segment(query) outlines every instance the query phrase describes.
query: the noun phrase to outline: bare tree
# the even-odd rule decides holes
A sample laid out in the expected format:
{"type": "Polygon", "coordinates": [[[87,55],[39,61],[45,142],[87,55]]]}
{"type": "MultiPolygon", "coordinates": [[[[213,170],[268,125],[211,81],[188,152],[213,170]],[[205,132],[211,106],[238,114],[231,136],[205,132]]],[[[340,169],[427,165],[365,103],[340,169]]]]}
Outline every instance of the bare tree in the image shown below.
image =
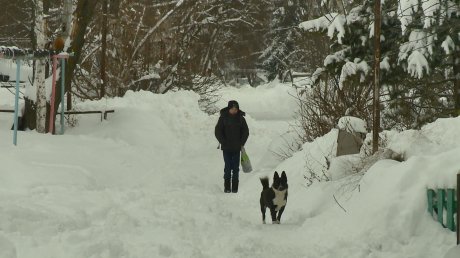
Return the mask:
{"type": "MultiPolygon", "coordinates": [[[[36,90],[36,105],[37,109],[36,122],[36,126],[37,132],[42,133],[46,133],[46,125],[47,103],[47,96],[45,84],[46,75],[45,70],[46,61],[40,58],[36,63],[36,72],[35,76],[34,87],[36,90]]],[[[46,35],[46,29],[45,14],[44,5],[47,5],[46,0],[38,0],[36,3],[36,9],[35,7],[36,15],[36,25],[35,30],[37,41],[37,48],[44,49],[47,42],[46,35]]]]}

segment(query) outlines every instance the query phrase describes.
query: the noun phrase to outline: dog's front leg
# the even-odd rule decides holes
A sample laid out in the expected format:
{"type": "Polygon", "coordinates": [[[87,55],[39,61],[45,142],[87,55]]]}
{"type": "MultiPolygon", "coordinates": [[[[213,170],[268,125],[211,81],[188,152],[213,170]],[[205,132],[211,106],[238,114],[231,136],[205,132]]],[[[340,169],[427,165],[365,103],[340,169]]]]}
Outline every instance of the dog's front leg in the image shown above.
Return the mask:
{"type": "Polygon", "coordinates": [[[284,212],[285,206],[281,207],[281,208],[278,213],[277,219],[277,223],[280,224],[281,217],[283,212],[284,212]]]}
{"type": "Polygon", "coordinates": [[[272,223],[274,224],[280,224],[278,223],[277,223],[276,216],[276,211],[275,207],[270,207],[270,210],[272,219],[272,223]]]}

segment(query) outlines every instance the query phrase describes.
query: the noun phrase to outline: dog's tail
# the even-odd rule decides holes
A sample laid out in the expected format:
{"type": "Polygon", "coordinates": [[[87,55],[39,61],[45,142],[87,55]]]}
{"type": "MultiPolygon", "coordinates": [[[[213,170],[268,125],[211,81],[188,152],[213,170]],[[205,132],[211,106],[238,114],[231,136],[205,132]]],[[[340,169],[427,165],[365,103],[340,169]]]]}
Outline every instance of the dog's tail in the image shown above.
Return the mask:
{"type": "Polygon", "coordinates": [[[263,189],[268,189],[269,187],[269,178],[267,177],[262,177],[264,178],[260,178],[261,183],[263,187],[263,189]]]}

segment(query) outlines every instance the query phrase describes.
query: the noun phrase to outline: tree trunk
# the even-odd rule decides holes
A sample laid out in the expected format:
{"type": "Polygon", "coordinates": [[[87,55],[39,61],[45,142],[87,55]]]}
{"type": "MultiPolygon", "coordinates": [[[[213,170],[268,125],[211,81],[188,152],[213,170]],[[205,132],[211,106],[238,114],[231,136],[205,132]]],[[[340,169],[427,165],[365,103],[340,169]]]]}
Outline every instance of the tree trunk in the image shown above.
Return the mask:
{"type": "MultiPolygon", "coordinates": [[[[61,30],[61,35],[64,41],[65,42],[63,51],[67,51],[68,47],[69,47],[66,43],[70,37],[70,33],[72,26],[72,16],[73,18],[72,12],[73,6],[72,4],[73,0],[64,0],[63,8],[63,12],[61,30]]],[[[67,103],[66,107],[68,111],[69,109],[70,111],[72,103],[70,91],[66,91],[68,92],[67,97],[67,103]]],[[[59,94],[59,100],[61,100],[60,95],[61,91],[61,87],[56,87],[60,89],[56,93],[59,94]]],[[[57,85],[61,85],[61,78],[60,78],[57,84],[57,85]]],[[[61,112],[65,111],[63,106],[61,112]]],[[[60,103],[62,101],[56,101],[56,103],[60,103]]]]}
{"type": "MultiPolygon", "coordinates": [[[[72,0],[64,0],[63,9],[62,21],[61,30],[61,35],[64,40],[64,43],[70,37],[70,33],[72,20],[72,0]]],[[[66,49],[65,47],[64,50],[66,49]]]]}
{"type": "Polygon", "coordinates": [[[25,108],[23,116],[25,123],[25,128],[28,128],[32,130],[36,128],[36,103],[32,100],[28,98],[25,98],[25,108]]]}
{"type": "Polygon", "coordinates": [[[101,36],[101,50],[100,71],[100,79],[101,83],[100,94],[100,98],[104,98],[106,93],[106,54],[107,44],[108,18],[108,0],[103,0],[102,7],[103,16],[103,20],[101,36]]]}
{"type": "Polygon", "coordinates": [[[380,38],[381,32],[380,34],[381,14],[381,0],[375,0],[375,10],[374,33],[374,49],[375,53],[374,66],[374,83],[373,106],[373,143],[372,154],[378,151],[379,134],[380,126],[380,65],[380,38]]]}
{"type": "MultiPolygon", "coordinates": [[[[45,69],[46,61],[42,60],[33,60],[33,72],[32,79],[33,87],[28,88],[25,95],[25,108],[23,116],[24,116],[24,127],[32,130],[37,129],[37,132],[46,133],[48,124],[47,121],[49,118],[47,112],[49,105],[46,100],[46,96],[45,83],[46,73],[45,69]],[[36,99],[27,97],[31,96],[36,94],[36,99]]],[[[31,29],[32,49],[44,49],[46,42],[46,24],[44,20],[44,14],[47,12],[45,8],[49,8],[48,0],[37,1],[37,4],[32,5],[32,14],[33,20],[31,29]]]]}
{"type": "Polygon", "coordinates": [[[454,97],[454,106],[455,110],[454,112],[454,116],[460,116],[460,59],[459,54],[460,56],[460,51],[456,51],[457,53],[456,55],[454,52],[453,59],[453,67],[454,87],[453,91],[454,97]]]}
{"type": "MultiPolygon", "coordinates": [[[[95,8],[99,1],[100,0],[79,0],[77,4],[73,19],[72,31],[70,35],[70,41],[71,41],[69,49],[64,50],[75,55],[67,60],[65,71],[65,93],[68,93],[67,106],[67,110],[71,109],[71,102],[69,98],[71,95],[71,84],[76,66],[78,63],[81,55],[81,51],[85,42],[85,38],[86,30],[93,16],[95,8]]],[[[56,111],[61,101],[61,88],[56,86],[55,109],[56,111]]],[[[60,85],[60,78],[58,84],[56,85],[60,85]]]]}
{"type": "MultiPolygon", "coordinates": [[[[45,67],[46,63],[45,59],[41,59],[36,62],[36,75],[34,83],[34,88],[36,88],[36,106],[37,110],[36,119],[36,128],[37,132],[42,133],[46,133],[46,118],[47,110],[46,106],[47,98],[45,82],[46,76],[46,71],[45,67]]],[[[46,43],[46,37],[45,33],[46,31],[46,27],[44,17],[44,9],[45,1],[44,0],[40,1],[37,1],[36,12],[36,27],[37,47],[43,49],[46,43]]]]}
{"type": "MultiPolygon", "coordinates": [[[[35,5],[32,4],[31,11],[32,23],[31,21],[29,34],[31,41],[31,45],[32,49],[36,49],[37,47],[37,41],[35,31],[36,25],[35,21],[36,21],[36,9],[35,5]]],[[[35,78],[35,60],[32,61],[33,67],[32,76],[31,81],[33,82],[35,78]]],[[[26,102],[26,106],[27,108],[27,104],[26,102]]],[[[35,130],[35,126],[33,127],[35,130]]],[[[34,123],[35,124],[35,120],[34,123]]]]}
{"type": "MultiPolygon", "coordinates": [[[[65,73],[65,92],[71,92],[71,82],[74,70],[79,60],[83,46],[86,29],[92,18],[94,10],[99,0],[78,0],[72,27],[71,42],[69,49],[64,49],[68,52],[73,52],[75,56],[68,60],[65,73]]],[[[37,89],[37,103],[32,99],[25,98],[25,109],[26,127],[32,130],[35,129],[40,132],[46,132],[48,124],[46,120],[50,119],[47,116],[49,105],[46,101],[46,96],[44,93],[44,70],[43,64],[39,64],[44,61],[37,61],[34,84],[37,87],[42,83],[43,87],[39,90],[37,89]],[[39,67],[43,67],[42,71],[39,73],[39,67]],[[40,114],[37,113],[37,110],[41,110],[40,114]],[[43,96],[38,99],[38,95],[43,96]],[[43,75],[38,75],[43,72],[43,75]],[[41,101],[39,105],[39,100],[41,101]]],[[[35,13],[36,17],[37,47],[39,49],[43,49],[46,42],[43,34],[39,36],[39,32],[45,32],[44,28],[40,27],[40,26],[45,23],[37,22],[43,19],[43,2],[48,0],[43,0],[38,2],[37,8],[35,13]]],[[[60,92],[61,92],[60,87],[56,87],[55,111],[57,109],[61,101],[60,92]]],[[[69,108],[71,103],[67,102],[67,108],[69,108]]],[[[55,84],[60,86],[60,80],[55,84]]],[[[66,24],[66,30],[71,30],[67,26],[66,24]]]]}

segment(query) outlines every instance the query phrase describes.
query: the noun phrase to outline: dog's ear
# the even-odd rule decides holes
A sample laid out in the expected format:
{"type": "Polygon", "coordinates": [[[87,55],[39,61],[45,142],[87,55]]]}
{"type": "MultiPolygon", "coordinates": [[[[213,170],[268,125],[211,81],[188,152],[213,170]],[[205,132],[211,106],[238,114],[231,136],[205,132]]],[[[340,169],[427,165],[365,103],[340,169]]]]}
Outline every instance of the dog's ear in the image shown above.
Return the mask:
{"type": "Polygon", "coordinates": [[[277,171],[275,171],[274,176],[273,180],[274,179],[275,180],[279,180],[280,179],[279,175],[277,171]]]}
{"type": "Polygon", "coordinates": [[[285,182],[287,182],[287,177],[285,171],[283,171],[281,176],[281,180],[285,182]]]}

